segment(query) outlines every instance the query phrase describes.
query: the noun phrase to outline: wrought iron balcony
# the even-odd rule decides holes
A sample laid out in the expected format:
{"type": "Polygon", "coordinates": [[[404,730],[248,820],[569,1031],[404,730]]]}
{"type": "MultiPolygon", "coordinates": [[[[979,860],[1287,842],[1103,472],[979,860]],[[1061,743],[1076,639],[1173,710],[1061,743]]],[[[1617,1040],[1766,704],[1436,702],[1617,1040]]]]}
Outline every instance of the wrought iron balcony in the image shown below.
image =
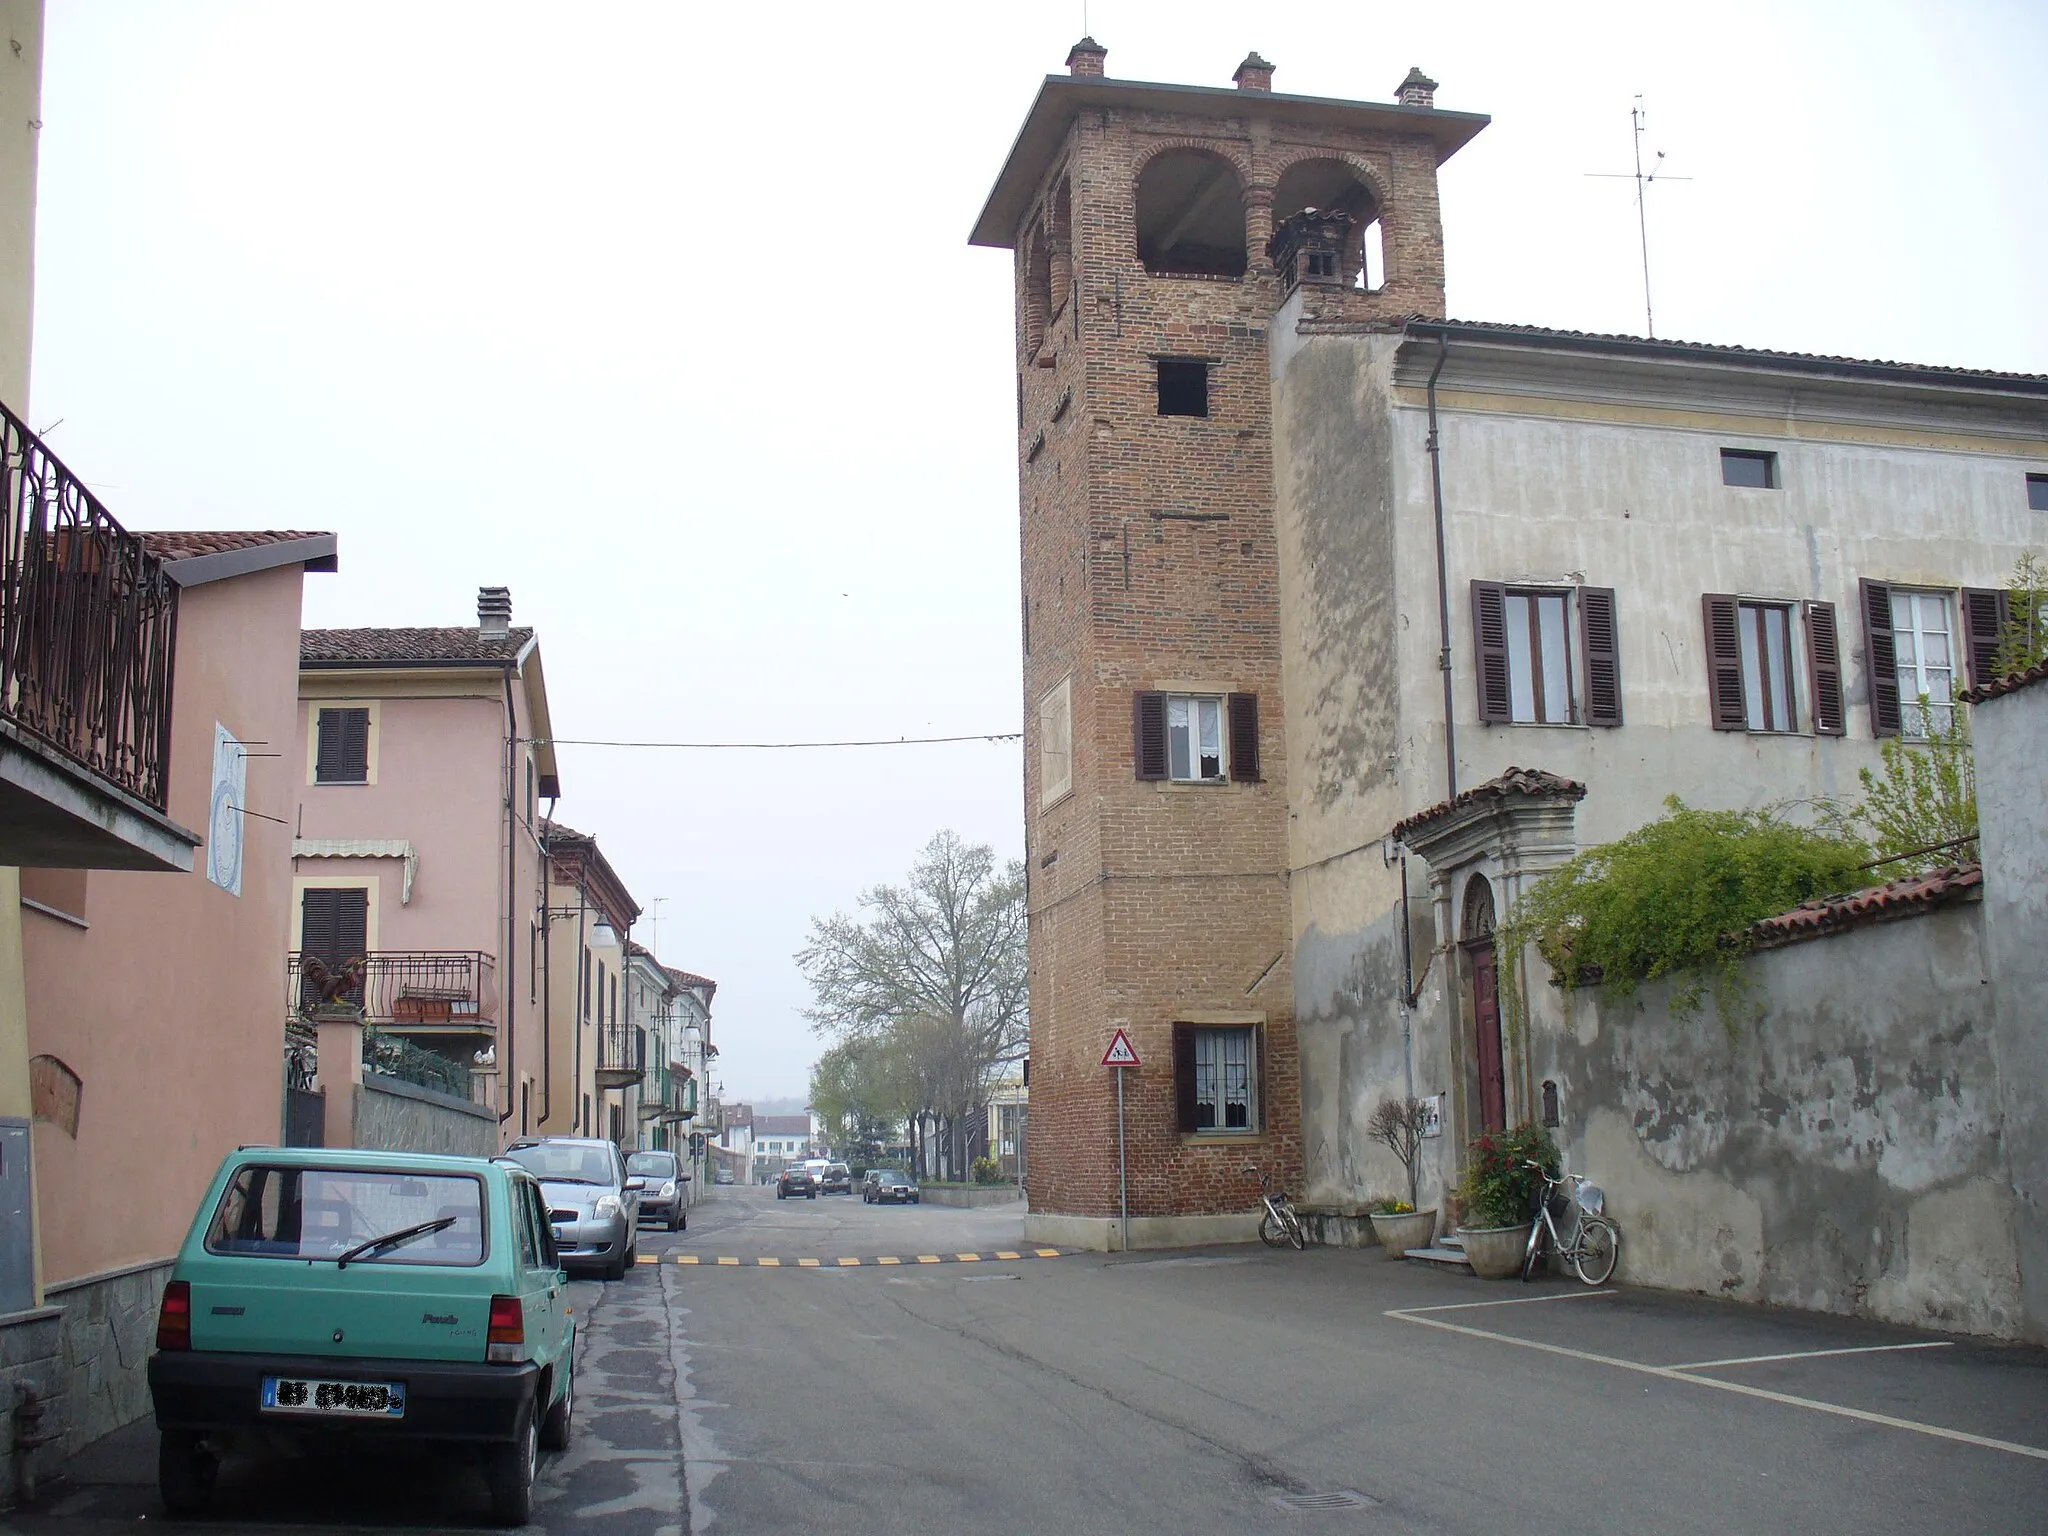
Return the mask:
{"type": "MultiPolygon", "coordinates": [[[[366,1022],[414,1035],[494,1033],[498,1003],[494,956],[486,952],[373,951],[344,968],[316,967],[347,972],[350,984],[341,989],[340,999],[362,1007],[366,1022]]],[[[306,1012],[322,1000],[322,991],[302,952],[293,951],[288,960],[289,994],[298,1012],[306,1012]]]]}
{"type": "Polygon", "coordinates": [[[187,867],[151,849],[161,839],[167,796],[178,588],[138,535],[128,532],[13,412],[0,405],[0,735],[47,767],[7,773],[8,795],[0,806],[6,863],[115,868],[187,867]],[[136,802],[155,817],[142,839],[124,837],[89,796],[117,790],[116,807],[131,815],[136,802]],[[80,770],[89,777],[74,785],[62,777],[80,770]]]}
{"type": "Polygon", "coordinates": [[[647,1073],[645,1032],[619,1023],[599,1027],[599,1046],[596,1076],[597,1087],[608,1089],[628,1087],[641,1082],[647,1073]]]}

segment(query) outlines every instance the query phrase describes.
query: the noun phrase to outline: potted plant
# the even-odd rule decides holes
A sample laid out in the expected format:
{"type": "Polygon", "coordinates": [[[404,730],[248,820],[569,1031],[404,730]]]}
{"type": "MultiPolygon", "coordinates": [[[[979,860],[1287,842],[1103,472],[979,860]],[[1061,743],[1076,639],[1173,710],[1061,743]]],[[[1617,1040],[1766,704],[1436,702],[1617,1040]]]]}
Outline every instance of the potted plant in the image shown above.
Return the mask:
{"type": "Polygon", "coordinates": [[[1483,1278],[1505,1278],[1520,1272],[1536,1198],[1542,1186],[1536,1172],[1526,1165],[1533,1160],[1554,1174],[1560,1158],[1551,1136],[1541,1125],[1526,1123],[1507,1130],[1483,1134],[1468,1144],[1468,1160],[1458,1193],[1466,1222],[1457,1231],[1474,1272],[1483,1278]]]}
{"type": "Polygon", "coordinates": [[[1407,1178],[1408,1201],[1384,1200],[1368,1214],[1375,1235],[1388,1257],[1401,1258],[1409,1249],[1428,1245],[1436,1234],[1436,1209],[1418,1210],[1420,1146],[1429,1123],[1430,1109],[1424,1101],[1411,1097],[1383,1099],[1372,1113],[1366,1127],[1369,1138],[1387,1147],[1400,1160],[1407,1178]]]}

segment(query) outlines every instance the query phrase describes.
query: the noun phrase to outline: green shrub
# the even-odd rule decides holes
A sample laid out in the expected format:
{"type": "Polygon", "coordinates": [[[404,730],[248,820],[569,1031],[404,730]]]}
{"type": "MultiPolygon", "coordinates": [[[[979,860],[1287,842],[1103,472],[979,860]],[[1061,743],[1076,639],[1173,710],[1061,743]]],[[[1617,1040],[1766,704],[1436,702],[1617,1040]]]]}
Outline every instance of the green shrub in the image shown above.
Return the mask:
{"type": "Polygon", "coordinates": [[[1484,1134],[1468,1143],[1468,1161],[1458,1190],[1464,1225],[1476,1228],[1516,1226],[1531,1220],[1543,1182],[1527,1163],[1535,1160],[1553,1177],[1559,1169],[1559,1151],[1546,1128],[1527,1121],[1508,1130],[1484,1134]]]}
{"type": "Polygon", "coordinates": [[[1410,1202],[1393,1197],[1383,1197],[1370,1204],[1369,1211],[1373,1214],[1396,1215],[1412,1214],[1416,1208],[1410,1202]]]}
{"type": "Polygon", "coordinates": [[[994,1157],[982,1157],[974,1160],[970,1168],[972,1182],[977,1185],[993,1185],[1003,1182],[1003,1176],[1000,1165],[994,1157]]]}
{"type": "Polygon", "coordinates": [[[1510,1025],[1519,1028],[1524,1012],[1518,962],[1523,944],[1532,942],[1566,987],[1598,981],[1611,997],[1626,998],[1642,984],[1670,974],[1684,978],[1673,995],[1672,1010],[1681,1016],[1696,1010],[1709,984],[1727,1001],[1743,991],[1739,963],[1751,946],[1748,928],[1760,919],[1784,913],[1807,900],[1868,885],[1869,848],[1843,829],[1796,826],[1775,810],[1707,811],[1688,808],[1674,796],[1666,799],[1666,815],[1613,842],[1590,849],[1539,881],[1524,895],[1495,937],[1510,1025]]]}

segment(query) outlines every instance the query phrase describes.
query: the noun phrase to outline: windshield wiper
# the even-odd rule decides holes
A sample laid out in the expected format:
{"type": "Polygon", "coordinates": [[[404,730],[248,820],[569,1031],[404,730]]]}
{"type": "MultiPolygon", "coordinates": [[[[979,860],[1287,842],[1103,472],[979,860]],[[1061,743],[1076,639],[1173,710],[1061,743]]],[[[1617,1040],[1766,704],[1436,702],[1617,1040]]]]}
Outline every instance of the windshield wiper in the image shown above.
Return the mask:
{"type": "Polygon", "coordinates": [[[444,1230],[456,1224],[458,1217],[446,1216],[431,1221],[419,1223],[366,1241],[343,1252],[336,1259],[337,1269],[345,1268],[349,1262],[385,1248],[394,1247],[419,1237],[444,1230]]]}
{"type": "Polygon", "coordinates": [[[596,1186],[604,1181],[588,1179],[573,1176],[553,1174],[539,1174],[535,1176],[543,1183],[565,1183],[596,1186]]]}

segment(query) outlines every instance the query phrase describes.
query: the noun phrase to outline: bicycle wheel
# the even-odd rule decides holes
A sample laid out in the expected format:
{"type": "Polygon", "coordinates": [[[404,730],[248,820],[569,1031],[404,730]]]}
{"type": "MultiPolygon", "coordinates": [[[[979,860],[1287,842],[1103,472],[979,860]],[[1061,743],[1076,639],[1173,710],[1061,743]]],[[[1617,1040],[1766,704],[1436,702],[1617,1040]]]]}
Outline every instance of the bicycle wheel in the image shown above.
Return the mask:
{"type": "Polygon", "coordinates": [[[1288,1225],[1275,1209],[1269,1205],[1259,1227],[1260,1240],[1269,1247],[1280,1248],[1289,1246],[1292,1240],[1288,1231],[1288,1225]]]}
{"type": "Polygon", "coordinates": [[[1305,1250],[1307,1240],[1305,1228],[1297,1214],[1290,1208],[1283,1208],[1288,1239],[1294,1249],[1298,1251],[1305,1250]]]}
{"type": "Polygon", "coordinates": [[[1536,1273],[1543,1245],[1544,1223],[1540,1212],[1529,1232],[1520,1276],[1525,1283],[1533,1279],[1536,1273]]]}
{"type": "Polygon", "coordinates": [[[1583,1283],[1589,1286],[1601,1286],[1611,1277],[1617,1263],[1619,1240],[1618,1228],[1606,1217],[1584,1217],[1576,1245],[1571,1256],[1573,1265],[1583,1283]]]}

